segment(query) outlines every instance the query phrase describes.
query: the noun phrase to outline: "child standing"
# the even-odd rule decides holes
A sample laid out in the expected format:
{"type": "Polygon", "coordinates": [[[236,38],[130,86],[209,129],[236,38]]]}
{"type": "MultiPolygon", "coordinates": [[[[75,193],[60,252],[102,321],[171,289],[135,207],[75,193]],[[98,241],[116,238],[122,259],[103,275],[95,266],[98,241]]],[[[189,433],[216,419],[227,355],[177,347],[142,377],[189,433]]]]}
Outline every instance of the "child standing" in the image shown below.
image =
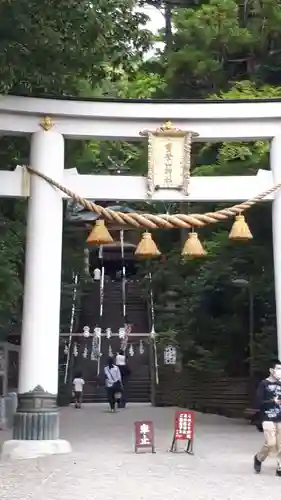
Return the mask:
{"type": "Polygon", "coordinates": [[[76,377],[74,378],[73,383],[74,392],[75,398],[75,408],[80,409],[82,404],[83,390],[85,382],[83,378],[82,377],[82,373],[78,373],[76,377]]]}

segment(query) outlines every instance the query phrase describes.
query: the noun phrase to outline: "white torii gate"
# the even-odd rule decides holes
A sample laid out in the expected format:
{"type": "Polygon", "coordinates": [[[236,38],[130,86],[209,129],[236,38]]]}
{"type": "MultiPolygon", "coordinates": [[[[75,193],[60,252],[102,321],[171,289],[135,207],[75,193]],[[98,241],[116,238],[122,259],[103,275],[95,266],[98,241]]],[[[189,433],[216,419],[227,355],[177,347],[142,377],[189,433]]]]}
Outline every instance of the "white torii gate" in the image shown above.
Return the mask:
{"type": "MultiPolygon", "coordinates": [[[[259,101],[176,102],[147,100],[74,100],[33,98],[10,96],[0,96],[0,132],[4,135],[22,135],[31,136],[30,149],[30,166],[64,185],[83,197],[98,200],[135,200],[196,201],[237,201],[250,199],[281,181],[281,100],[259,101]],[[259,171],[256,176],[191,177],[188,197],[177,190],[158,189],[148,199],[146,178],[142,177],[93,175],[79,175],[76,169],[64,170],[64,139],[111,139],[138,140],[140,130],[159,127],[168,118],[182,130],[191,130],[199,134],[195,141],[252,141],[260,139],[271,140],[270,159],[271,171],[259,171]],[[53,126],[49,122],[45,117],[51,117],[53,126]]],[[[29,197],[27,231],[24,302],[21,339],[19,385],[19,403],[15,423],[13,440],[4,443],[2,453],[11,457],[27,457],[53,453],[62,453],[70,451],[70,444],[59,439],[59,420],[56,402],[58,383],[58,360],[62,235],[62,200],[64,195],[36,175],[27,180],[24,168],[17,167],[15,171],[0,171],[0,197],[29,197]]],[[[276,303],[278,352],[281,358],[281,194],[266,198],[273,201],[273,233],[276,303]]]]}

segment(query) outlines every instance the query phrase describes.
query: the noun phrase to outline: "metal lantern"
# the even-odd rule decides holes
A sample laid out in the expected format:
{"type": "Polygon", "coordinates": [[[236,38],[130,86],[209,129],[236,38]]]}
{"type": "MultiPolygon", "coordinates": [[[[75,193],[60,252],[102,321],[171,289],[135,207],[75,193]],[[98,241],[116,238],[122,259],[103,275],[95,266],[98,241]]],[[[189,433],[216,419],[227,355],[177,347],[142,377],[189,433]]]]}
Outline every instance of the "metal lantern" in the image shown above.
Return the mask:
{"type": "Polygon", "coordinates": [[[159,128],[153,131],[147,130],[141,131],[140,135],[148,137],[148,163],[147,192],[148,196],[152,196],[155,190],[162,189],[168,189],[179,190],[185,195],[189,195],[191,156],[191,146],[192,138],[199,135],[193,132],[177,129],[169,120],[159,128]]]}

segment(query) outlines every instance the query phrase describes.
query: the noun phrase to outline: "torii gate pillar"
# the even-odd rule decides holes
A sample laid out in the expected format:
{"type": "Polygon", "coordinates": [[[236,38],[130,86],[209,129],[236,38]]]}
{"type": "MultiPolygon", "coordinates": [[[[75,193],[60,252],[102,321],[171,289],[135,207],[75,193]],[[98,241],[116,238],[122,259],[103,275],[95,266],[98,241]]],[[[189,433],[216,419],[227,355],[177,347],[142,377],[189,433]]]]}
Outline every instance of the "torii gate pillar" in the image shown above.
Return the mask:
{"type": "MultiPolygon", "coordinates": [[[[28,215],[23,312],[18,395],[18,406],[14,421],[13,440],[4,443],[1,455],[13,458],[31,458],[56,453],[65,453],[71,451],[70,443],[59,439],[59,415],[57,405],[58,379],[58,353],[60,322],[61,267],[63,210],[61,193],[39,177],[33,175],[30,180],[30,196],[28,204],[28,215]]],[[[63,178],[64,166],[64,139],[62,135],[52,130],[41,130],[32,134],[30,164],[39,171],[59,181],[63,178]]]]}
{"type": "MultiPolygon", "coordinates": [[[[279,189],[275,196],[272,207],[272,220],[273,242],[274,269],[275,289],[276,317],[277,350],[279,358],[281,358],[281,193],[279,189]]],[[[273,138],[271,145],[270,158],[271,168],[273,176],[274,184],[281,183],[281,135],[280,135],[273,138]]]]}

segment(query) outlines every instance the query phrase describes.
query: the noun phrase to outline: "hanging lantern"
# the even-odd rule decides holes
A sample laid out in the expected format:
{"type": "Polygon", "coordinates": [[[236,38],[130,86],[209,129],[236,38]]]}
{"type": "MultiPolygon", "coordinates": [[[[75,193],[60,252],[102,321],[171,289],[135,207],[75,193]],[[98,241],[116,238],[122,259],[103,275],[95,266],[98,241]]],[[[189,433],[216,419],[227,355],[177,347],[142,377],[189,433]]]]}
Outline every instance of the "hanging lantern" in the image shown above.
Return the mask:
{"type": "Polygon", "coordinates": [[[94,329],[94,333],[92,341],[91,354],[91,360],[93,361],[97,361],[99,358],[99,335],[101,334],[101,330],[98,326],[94,329]]]}
{"type": "Polygon", "coordinates": [[[100,338],[101,336],[102,331],[100,327],[95,327],[94,330],[94,335],[96,338],[100,338]]]}
{"type": "Polygon", "coordinates": [[[139,351],[140,355],[143,355],[144,353],[144,345],[142,340],[140,340],[139,351]]]}
{"type": "Polygon", "coordinates": [[[85,338],[89,338],[90,336],[90,330],[89,326],[84,326],[83,329],[83,335],[85,338]]]}
{"type": "Polygon", "coordinates": [[[100,356],[99,355],[99,349],[97,343],[93,342],[92,344],[91,353],[91,359],[92,361],[96,361],[98,360],[100,356]]]}
{"type": "Polygon", "coordinates": [[[91,361],[97,361],[99,358],[97,351],[92,350],[91,353],[91,361]]]}
{"type": "Polygon", "coordinates": [[[123,340],[125,338],[126,332],[125,328],[119,328],[119,332],[118,333],[119,339],[123,340]]]}
{"type": "Polygon", "coordinates": [[[67,355],[69,351],[69,347],[66,341],[65,343],[64,350],[64,354],[67,355]]]}
{"type": "Polygon", "coordinates": [[[112,243],[114,241],[109,232],[105,224],[105,220],[97,220],[94,226],[87,239],[87,243],[89,244],[98,245],[104,245],[112,243]]]}
{"type": "Polygon", "coordinates": [[[161,255],[161,253],[157,247],[156,243],[154,241],[150,232],[144,232],[140,241],[136,249],[135,254],[137,257],[146,258],[150,258],[157,257],[161,255]]]}
{"type": "Polygon", "coordinates": [[[73,352],[73,356],[76,357],[78,356],[78,347],[76,342],[74,343],[73,352]]]}
{"type": "Polygon", "coordinates": [[[249,240],[253,238],[253,236],[245,219],[244,215],[237,215],[233,224],[229,235],[229,239],[232,240],[238,240],[242,241],[245,240],[249,240]]]}
{"type": "Polygon", "coordinates": [[[120,349],[126,353],[128,342],[128,341],[126,338],[122,340],[120,345],[120,349]]]}
{"type": "Polygon", "coordinates": [[[110,339],[112,335],[112,331],[111,328],[107,328],[105,334],[106,332],[106,338],[109,339],[110,339]]]}
{"type": "Polygon", "coordinates": [[[205,256],[207,253],[204,249],[198,237],[198,233],[194,232],[190,232],[186,241],[183,248],[181,255],[185,257],[187,256],[194,257],[198,257],[205,256]]]}

